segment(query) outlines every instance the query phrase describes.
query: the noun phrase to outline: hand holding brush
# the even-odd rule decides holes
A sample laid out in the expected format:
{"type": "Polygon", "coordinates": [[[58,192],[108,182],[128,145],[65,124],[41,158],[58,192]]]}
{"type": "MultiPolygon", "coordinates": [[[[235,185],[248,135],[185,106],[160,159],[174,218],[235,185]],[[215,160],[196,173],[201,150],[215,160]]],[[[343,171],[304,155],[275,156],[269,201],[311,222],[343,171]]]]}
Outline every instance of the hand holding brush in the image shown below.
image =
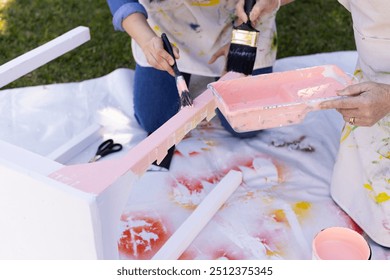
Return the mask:
{"type": "Polygon", "coordinates": [[[248,20],[240,25],[233,28],[231,42],[228,55],[227,60],[226,70],[241,73],[245,75],[249,75],[252,74],[256,58],[257,47],[257,43],[259,31],[253,27],[249,18],[250,13],[252,9],[256,3],[256,0],[245,0],[244,7],[245,13],[247,16],[248,20]]]}
{"type": "Polygon", "coordinates": [[[243,22],[250,21],[253,27],[255,27],[261,18],[271,13],[275,12],[279,9],[282,4],[284,5],[293,1],[294,0],[256,0],[256,2],[252,9],[247,13],[244,7],[245,0],[239,0],[236,6],[236,13],[238,18],[243,22]]]}
{"type": "Polygon", "coordinates": [[[161,38],[163,42],[164,49],[173,57],[174,61],[174,63],[172,67],[174,71],[177,86],[180,98],[181,109],[182,108],[186,106],[192,106],[193,104],[189,91],[184,78],[177,66],[177,65],[173,51],[172,47],[165,33],[161,34],[161,38]]]}

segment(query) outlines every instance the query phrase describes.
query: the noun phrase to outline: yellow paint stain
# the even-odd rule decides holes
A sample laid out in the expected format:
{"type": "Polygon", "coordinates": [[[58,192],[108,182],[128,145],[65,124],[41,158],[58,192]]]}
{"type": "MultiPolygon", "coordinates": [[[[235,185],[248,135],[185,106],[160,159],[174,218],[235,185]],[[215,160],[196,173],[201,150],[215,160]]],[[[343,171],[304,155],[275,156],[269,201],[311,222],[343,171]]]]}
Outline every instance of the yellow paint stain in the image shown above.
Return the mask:
{"type": "Polygon", "coordinates": [[[356,129],[357,126],[351,126],[348,124],[347,123],[344,127],[343,132],[343,134],[340,140],[340,143],[346,140],[353,130],[356,129]]]}
{"type": "Polygon", "coordinates": [[[268,256],[272,256],[279,255],[279,253],[275,251],[273,251],[267,247],[266,248],[266,255],[268,256]]]}
{"type": "Polygon", "coordinates": [[[197,55],[201,57],[206,55],[207,54],[203,51],[199,51],[198,53],[199,54],[197,55]]]}
{"type": "Polygon", "coordinates": [[[213,147],[213,146],[217,146],[215,141],[209,140],[208,141],[204,141],[206,145],[213,147]]]}
{"type": "Polygon", "coordinates": [[[200,0],[196,1],[193,1],[191,4],[191,6],[196,6],[200,7],[213,6],[218,5],[220,2],[220,0],[213,0],[205,1],[200,0]]]}
{"type": "Polygon", "coordinates": [[[293,206],[293,210],[297,216],[302,216],[306,214],[307,212],[311,207],[311,203],[304,201],[300,202],[298,202],[293,206]]]}
{"type": "Polygon", "coordinates": [[[161,16],[169,21],[171,21],[170,15],[169,17],[168,14],[162,9],[160,8],[157,10],[160,15],[161,13],[161,16]]]}
{"type": "Polygon", "coordinates": [[[387,193],[383,192],[381,193],[380,193],[375,197],[375,201],[378,203],[382,203],[387,201],[390,200],[390,197],[387,193]]]}
{"type": "Polygon", "coordinates": [[[364,184],[363,183],[363,187],[371,191],[373,190],[372,185],[368,183],[364,184]]]}
{"type": "Polygon", "coordinates": [[[390,150],[389,153],[388,151],[386,155],[384,155],[385,158],[390,159],[390,150]]]}
{"type": "Polygon", "coordinates": [[[271,256],[280,255],[278,251],[276,250],[272,250],[274,249],[270,248],[269,244],[263,240],[261,240],[261,242],[263,245],[265,249],[266,253],[267,256],[271,256]]]}
{"type": "Polygon", "coordinates": [[[160,27],[158,25],[154,25],[156,26],[153,26],[153,30],[156,32],[160,33],[161,31],[160,27]]]}
{"type": "Polygon", "coordinates": [[[284,210],[280,209],[276,209],[272,214],[273,219],[278,222],[287,222],[286,216],[284,210]]]}
{"type": "Polygon", "coordinates": [[[361,80],[363,77],[363,72],[361,68],[357,68],[354,72],[354,74],[353,74],[356,79],[361,80]]]}

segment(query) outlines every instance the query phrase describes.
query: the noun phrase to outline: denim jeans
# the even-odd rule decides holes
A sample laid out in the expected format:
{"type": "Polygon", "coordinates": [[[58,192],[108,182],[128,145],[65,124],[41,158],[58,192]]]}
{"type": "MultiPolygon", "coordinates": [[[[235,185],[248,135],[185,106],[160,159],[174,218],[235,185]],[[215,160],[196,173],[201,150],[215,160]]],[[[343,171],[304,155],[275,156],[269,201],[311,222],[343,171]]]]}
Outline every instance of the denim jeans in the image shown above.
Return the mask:
{"type": "MultiPolygon", "coordinates": [[[[158,70],[152,67],[143,67],[139,65],[136,65],[134,83],[134,110],[136,119],[142,128],[149,134],[156,130],[178,112],[180,105],[180,101],[176,85],[175,78],[165,71],[158,70]]],[[[242,138],[252,137],[256,135],[258,131],[239,133],[235,132],[221,113],[217,109],[217,114],[221,121],[222,126],[234,136],[242,138]]],[[[255,75],[267,73],[272,73],[272,67],[266,67],[268,68],[257,69],[252,72],[255,75]]],[[[183,74],[188,86],[189,84],[191,75],[184,73],[183,74]]]]}

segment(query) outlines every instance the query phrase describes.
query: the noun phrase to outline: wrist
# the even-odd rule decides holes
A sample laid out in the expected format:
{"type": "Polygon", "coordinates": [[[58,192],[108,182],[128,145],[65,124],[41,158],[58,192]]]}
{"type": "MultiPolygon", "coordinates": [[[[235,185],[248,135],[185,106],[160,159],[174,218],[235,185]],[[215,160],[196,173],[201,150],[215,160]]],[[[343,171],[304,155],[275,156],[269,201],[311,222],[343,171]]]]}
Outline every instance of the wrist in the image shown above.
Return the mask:
{"type": "Polygon", "coordinates": [[[123,22],[122,24],[124,29],[128,35],[136,41],[139,46],[143,49],[143,47],[155,37],[158,37],[155,33],[150,27],[146,19],[143,14],[138,13],[134,13],[126,18],[123,22]]]}

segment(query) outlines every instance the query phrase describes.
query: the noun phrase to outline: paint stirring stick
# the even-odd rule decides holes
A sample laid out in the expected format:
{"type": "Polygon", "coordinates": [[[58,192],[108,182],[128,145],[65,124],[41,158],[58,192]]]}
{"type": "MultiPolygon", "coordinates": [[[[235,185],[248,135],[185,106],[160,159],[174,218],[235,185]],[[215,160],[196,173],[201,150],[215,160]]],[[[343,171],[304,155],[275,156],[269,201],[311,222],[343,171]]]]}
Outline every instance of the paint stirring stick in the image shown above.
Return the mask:
{"type": "Polygon", "coordinates": [[[193,212],[173,234],[157,253],[154,255],[153,260],[177,260],[195,238],[211,219],[218,210],[227,200],[242,182],[242,172],[231,170],[221,181],[202,201],[193,212]]]}

